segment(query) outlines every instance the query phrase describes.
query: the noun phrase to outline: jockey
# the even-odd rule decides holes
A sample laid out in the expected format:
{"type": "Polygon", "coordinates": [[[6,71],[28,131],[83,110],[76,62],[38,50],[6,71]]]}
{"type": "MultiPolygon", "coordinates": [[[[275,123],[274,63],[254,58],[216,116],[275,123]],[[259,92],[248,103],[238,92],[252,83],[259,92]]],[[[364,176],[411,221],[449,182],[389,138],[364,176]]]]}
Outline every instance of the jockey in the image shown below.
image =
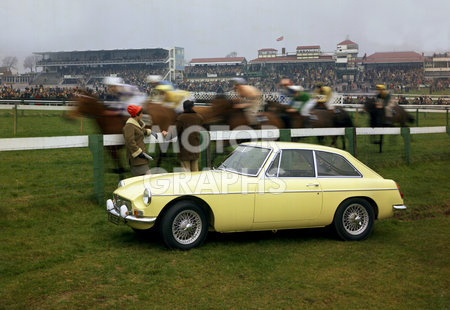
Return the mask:
{"type": "Polygon", "coordinates": [[[105,77],[103,82],[106,86],[107,93],[105,105],[118,114],[123,115],[127,115],[127,109],[129,105],[133,105],[142,106],[147,99],[146,95],[140,91],[138,87],[124,83],[123,79],[119,77],[105,77]]]}
{"type": "Polygon", "coordinates": [[[195,101],[195,99],[191,93],[187,91],[176,89],[170,84],[160,84],[154,88],[156,95],[152,99],[152,101],[161,103],[165,106],[173,109],[179,114],[183,112],[183,102],[187,100],[195,101]]]}
{"type": "Polygon", "coordinates": [[[311,96],[306,92],[305,92],[303,86],[293,85],[292,86],[288,86],[289,91],[291,92],[291,96],[293,97],[290,106],[291,107],[287,109],[288,112],[301,111],[306,102],[310,100],[311,96]]]}
{"type": "Polygon", "coordinates": [[[251,125],[258,125],[257,113],[262,106],[262,96],[260,91],[256,88],[247,84],[246,80],[242,78],[233,78],[231,81],[234,88],[238,96],[238,102],[233,106],[239,109],[243,109],[248,122],[251,125]]]}
{"type": "Polygon", "coordinates": [[[385,108],[386,123],[391,123],[392,121],[393,114],[393,110],[396,105],[397,104],[395,100],[391,100],[391,96],[389,92],[390,91],[387,91],[385,86],[381,84],[377,84],[379,85],[376,85],[377,92],[376,99],[376,107],[380,109],[385,108]]]}
{"type": "Polygon", "coordinates": [[[332,97],[332,92],[331,88],[322,84],[318,84],[315,89],[313,93],[313,98],[304,103],[302,107],[300,112],[303,116],[311,118],[314,117],[309,113],[313,108],[332,109],[331,99],[332,97]]]}
{"type": "Polygon", "coordinates": [[[279,83],[280,87],[278,94],[278,102],[281,104],[291,105],[292,103],[292,98],[293,94],[291,89],[288,88],[293,85],[293,83],[290,79],[286,78],[282,78],[279,83]]]}

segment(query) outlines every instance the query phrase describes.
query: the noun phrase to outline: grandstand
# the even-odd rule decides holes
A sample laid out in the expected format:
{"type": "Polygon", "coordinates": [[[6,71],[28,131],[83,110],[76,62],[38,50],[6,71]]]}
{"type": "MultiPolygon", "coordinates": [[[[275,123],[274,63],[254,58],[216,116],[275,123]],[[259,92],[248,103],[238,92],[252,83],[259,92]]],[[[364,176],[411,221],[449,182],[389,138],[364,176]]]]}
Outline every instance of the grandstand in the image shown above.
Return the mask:
{"type": "Polygon", "coordinates": [[[257,51],[257,58],[248,61],[243,57],[238,57],[234,51],[226,57],[194,58],[185,66],[184,49],[176,47],[168,49],[159,48],[35,53],[39,58],[37,66],[42,72],[23,75],[0,74],[1,84],[8,85],[35,85],[45,85],[53,87],[69,87],[80,86],[98,89],[104,76],[121,76],[126,82],[147,90],[145,77],[150,74],[157,74],[173,82],[180,88],[195,92],[204,92],[227,91],[231,89],[229,80],[237,76],[246,78],[249,83],[266,92],[278,91],[278,81],[283,78],[289,78],[296,84],[310,90],[319,82],[325,83],[338,92],[370,92],[376,84],[385,84],[390,90],[400,93],[407,92],[411,89],[430,88],[430,92],[448,89],[450,78],[450,53],[438,54],[428,57],[415,52],[378,52],[371,55],[358,56],[359,44],[347,39],[337,44],[334,52],[323,52],[320,46],[315,44],[299,45],[293,52],[286,52],[286,47],[279,50],[272,48],[264,48],[257,51]]]}
{"type": "Polygon", "coordinates": [[[433,79],[450,79],[450,52],[440,54],[435,54],[430,57],[426,57],[424,63],[425,77],[433,79]]]}
{"type": "Polygon", "coordinates": [[[115,75],[123,77],[128,82],[143,81],[146,75],[151,74],[157,74],[161,75],[168,80],[173,80],[183,77],[184,67],[184,49],[179,47],[167,49],[160,48],[146,49],[130,49],[87,51],[53,52],[33,53],[42,59],[38,61],[36,66],[42,70],[31,83],[37,85],[71,85],[94,86],[98,84],[105,76],[115,75]]]}

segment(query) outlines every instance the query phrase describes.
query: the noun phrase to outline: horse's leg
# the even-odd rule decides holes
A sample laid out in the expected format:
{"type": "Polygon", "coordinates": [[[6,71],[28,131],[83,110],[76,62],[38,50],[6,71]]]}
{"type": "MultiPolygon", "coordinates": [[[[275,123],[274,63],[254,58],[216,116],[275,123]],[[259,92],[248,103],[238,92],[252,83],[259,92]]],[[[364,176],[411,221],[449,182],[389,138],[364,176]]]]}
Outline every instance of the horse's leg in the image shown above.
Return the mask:
{"type": "Polygon", "coordinates": [[[162,151],[160,145],[159,147],[159,143],[157,146],[158,152],[158,158],[156,163],[156,167],[160,168],[159,167],[161,166],[162,158],[164,153],[162,151]]]}
{"type": "Polygon", "coordinates": [[[382,153],[383,137],[383,135],[380,135],[379,146],[379,153],[382,153]]]}
{"type": "Polygon", "coordinates": [[[338,145],[337,147],[337,142],[338,136],[332,136],[332,140],[331,145],[332,147],[336,147],[337,149],[338,145]]]}

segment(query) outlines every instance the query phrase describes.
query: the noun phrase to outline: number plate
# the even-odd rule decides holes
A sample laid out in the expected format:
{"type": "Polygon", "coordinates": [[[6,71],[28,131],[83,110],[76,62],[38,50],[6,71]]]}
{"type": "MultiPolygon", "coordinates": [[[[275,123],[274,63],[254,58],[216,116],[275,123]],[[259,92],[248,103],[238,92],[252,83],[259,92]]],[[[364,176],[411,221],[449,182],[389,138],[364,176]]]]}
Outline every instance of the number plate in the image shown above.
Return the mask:
{"type": "Polygon", "coordinates": [[[121,219],[120,217],[115,215],[111,213],[108,213],[108,220],[114,224],[119,225],[121,223],[121,219]]]}

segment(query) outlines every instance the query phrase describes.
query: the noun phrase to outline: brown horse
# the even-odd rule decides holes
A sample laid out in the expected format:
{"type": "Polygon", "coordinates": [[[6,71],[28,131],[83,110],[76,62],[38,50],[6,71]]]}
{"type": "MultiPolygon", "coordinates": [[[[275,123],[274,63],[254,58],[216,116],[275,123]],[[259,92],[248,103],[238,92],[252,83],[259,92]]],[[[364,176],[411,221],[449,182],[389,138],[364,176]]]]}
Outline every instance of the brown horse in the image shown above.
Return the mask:
{"type": "MultiPolygon", "coordinates": [[[[233,101],[228,99],[224,96],[218,96],[212,100],[210,109],[199,111],[208,121],[215,120],[219,123],[228,125],[230,128],[232,130],[240,126],[244,126],[251,127],[243,110],[234,107],[233,101]]],[[[267,127],[283,128],[284,123],[281,118],[277,117],[274,113],[268,112],[259,112],[257,116],[259,121],[259,123],[255,129],[267,127]]]]}
{"type": "Polygon", "coordinates": [[[385,107],[378,108],[376,103],[376,99],[372,97],[373,98],[367,98],[364,102],[364,110],[369,114],[370,118],[370,127],[389,127],[397,125],[401,127],[406,127],[408,123],[413,123],[415,119],[400,105],[395,105],[392,112],[392,121],[388,122],[385,112],[385,107]]]}
{"type": "MultiPolygon", "coordinates": [[[[341,107],[335,106],[333,110],[328,110],[323,103],[318,103],[310,112],[311,118],[302,115],[296,110],[290,109],[290,107],[276,102],[268,102],[267,110],[277,114],[283,119],[286,128],[334,128],[353,127],[353,122],[346,110],[341,107]]],[[[333,136],[332,143],[333,147],[337,145],[337,136],[333,136]]],[[[345,141],[345,137],[342,137],[343,144],[343,148],[346,149],[345,141]]],[[[318,137],[319,142],[322,143],[323,137],[318,137]]]]}
{"type": "MultiPolygon", "coordinates": [[[[112,111],[107,108],[100,99],[87,92],[83,92],[73,98],[77,103],[76,109],[72,110],[67,116],[72,119],[81,115],[95,119],[99,129],[102,134],[122,134],[122,130],[128,117],[120,115],[117,111],[112,111]]],[[[148,101],[144,105],[144,116],[147,126],[157,131],[168,131],[170,126],[174,125],[178,114],[172,109],[160,104],[148,101]]],[[[106,147],[116,166],[113,172],[118,173],[123,178],[123,174],[125,170],[120,156],[120,152],[124,145],[119,146],[110,146],[106,147]]],[[[195,110],[199,113],[203,114],[206,121],[208,121],[210,113],[211,107],[196,107],[195,110]]],[[[160,151],[156,165],[160,166],[162,158],[165,154],[160,151]]]]}
{"type": "MultiPolygon", "coordinates": [[[[101,133],[104,134],[121,134],[127,118],[114,111],[107,110],[104,104],[96,97],[86,92],[82,92],[73,98],[77,103],[76,108],[67,114],[68,119],[74,119],[79,116],[84,116],[95,120],[101,133]]],[[[118,146],[107,146],[106,148],[112,159],[115,165],[113,172],[119,174],[120,178],[123,179],[123,173],[126,171],[121,160],[120,151],[124,147],[120,145],[118,146]]]]}
{"type": "MultiPolygon", "coordinates": [[[[364,109],[369,115],[369,126],[374,128],[375,127],[391,127],[397,125],[401,127],[407,126],[407,123],[413,123],[414,119],[404,108],[399,105],[394,106],[392,113],[392,121],[388,123],[386,116],[385,107],[379,108],[376,103],[376,99],[372,97],[368,98],[364,101],[364,109]]],[[[383,135],[380,136],[378,141],[373,141],[373,143],[379,145],[379,153],[382,153],[383,135]]]]}

